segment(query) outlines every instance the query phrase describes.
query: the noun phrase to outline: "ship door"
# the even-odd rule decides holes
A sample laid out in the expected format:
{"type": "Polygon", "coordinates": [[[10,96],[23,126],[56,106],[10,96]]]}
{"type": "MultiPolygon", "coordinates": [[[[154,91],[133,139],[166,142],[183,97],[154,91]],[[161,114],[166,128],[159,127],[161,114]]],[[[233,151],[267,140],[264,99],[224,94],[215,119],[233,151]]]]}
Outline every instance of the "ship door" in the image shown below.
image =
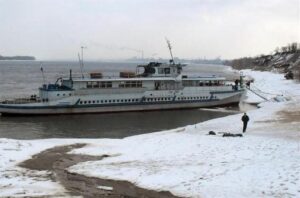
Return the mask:
{"type": "Polygon", "coordinates": [[[155,81],[154,86],[155,90],[159,90],[161,86],[161,83],[159,81],[155,81]]]}

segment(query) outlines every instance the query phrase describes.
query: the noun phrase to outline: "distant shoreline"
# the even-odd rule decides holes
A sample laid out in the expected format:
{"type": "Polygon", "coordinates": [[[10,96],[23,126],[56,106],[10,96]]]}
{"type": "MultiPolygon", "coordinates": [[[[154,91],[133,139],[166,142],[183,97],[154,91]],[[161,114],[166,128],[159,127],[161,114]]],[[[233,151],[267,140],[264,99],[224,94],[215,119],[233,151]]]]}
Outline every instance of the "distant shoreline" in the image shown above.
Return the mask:
{"type": "Polygon", "coordinates": [[[14,60],[12,61],[18,60],[23,61],[28,61],[26,60],[30,61],[33,61],[37,59],[33,56],[1,56],[0,54],[0,61],[2,60],[7,61],[14,60]]]}

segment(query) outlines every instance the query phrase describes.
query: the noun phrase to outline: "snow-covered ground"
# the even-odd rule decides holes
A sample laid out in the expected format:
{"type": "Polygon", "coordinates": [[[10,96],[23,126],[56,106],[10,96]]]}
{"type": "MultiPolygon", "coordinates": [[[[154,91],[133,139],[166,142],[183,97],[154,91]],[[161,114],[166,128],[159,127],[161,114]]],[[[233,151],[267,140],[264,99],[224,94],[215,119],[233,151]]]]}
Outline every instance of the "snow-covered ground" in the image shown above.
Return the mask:
{"type": "Polygon", "coordinates": [[[49,177],[50,172],[44,171],[40,171],[28,170],[24,168],[17,166],[17,164],[44,150],[57,146],[72,144],[77,142],[88,143],[95,142],[92,140],[79,140],[57,139],[35,140],[20,140],[6,139],[2,138],[0,141],[0,159],[1,157],[0,166],[0,197],[22,197],[26,196],[28,197],[43,196],[47,195],[56,197],[65,196],[67,195],[65,190],[60,184],[50,180],[49,177]]]}
{"type": "Polygon", "coordinates": [[[199,124],[166,131],[130,137],[122,139],[106,139],[88,140],[76,139],[68,140],[56,139],[27,141],[0,139],[0,156],[2,160],[0,164],[0,196],[17,195],[24,193],[28,195],[64,195],[65,191],[60,185],[45,178],[48,173],[40,171],[30,172],[16,166],[16,164],[45,149],[55,146],[77,142],[91,143],[86,147],[71,151],[74,153],[92,155],[107,155],[111,156],[100,161],[84,162],[69,168],[69,171],[75,172],[89,176],[129,181],[141,187],[156,190],[167,190],[178,196],[191,197],[300,197],[300,103],[300,85],[288,80],[284,80],[283,75],[264,72],[245,70],[243,74],[252,76],[256,81],[250,86],[270,101],[265,102],[260,98],[249,92],[245,101],[252,103],[261,102],[259,109],[247,112],[250,118],[247,131],[242,138],[238,137],[222,137],[220,133],[216,136],[205,135],[210,131],[221,132],[242,133],[241,113],[204,122],[199,124]]]}

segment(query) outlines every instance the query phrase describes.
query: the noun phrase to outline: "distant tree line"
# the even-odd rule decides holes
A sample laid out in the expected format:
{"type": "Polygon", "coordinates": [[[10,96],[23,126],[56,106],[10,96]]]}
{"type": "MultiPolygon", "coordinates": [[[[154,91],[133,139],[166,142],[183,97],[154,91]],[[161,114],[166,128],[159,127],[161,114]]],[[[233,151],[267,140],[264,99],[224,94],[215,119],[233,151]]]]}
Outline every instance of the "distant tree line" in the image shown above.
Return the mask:
{"type": "Polygon", "coordinates": [[[283,73],[294,73],[295,78],[299,78],[300,80],[300,43],[293,42],[285,46],[279,47],[278,47],[268,55],[261,54],[261,55],[254,57],[245,57],[231,60],[227,60],[223,62],[224,65],[228,65],[231,66],[236,69],[245,69],[266,70],[270,70],[275,69],[283,73]]]}
{"type": "Polygon", "coordinates": [[[35,57],[33,56],[1,56],[0,54],[0,60],[35,60],[35,57]]]}
{"type": "Polygon", "coordinates": [[[270,64],[275,64],[272,66],[276,66],[276,63],[274,63],[274,60],[279,57],[280,58],[281,57],[286,62],[282,61],[279,63],[283,64],[287,64],[289,62],[293,62],[297,60],[299,58],[300,54],[300,43],[298,43],[294,42],[282,47],[278,47],[272,52],[268,55],[261,54],[261,55],[254,57],[244,57],[236,59],[223,61],[223,64],[232,66],[233,68],[240,69],[251,68],[256,67],[260,67],[260,69],[264,70],[263,66],[270,66],[270,64]],[[286,60],[286,57],[286,56],[290,54],[295,54],[295,56],[291,58],[293,59],[292,60],[286,60]]]}
{"type": "Polygon", "coordinates": [[[284,46],[280,48],[278,47],[274,50],[275,54],[276,56],[276,54],[287,53],[293,53],[300,52],[300,43],[293,42],[295,43],[291,43],[286,46],[284,46]]]}

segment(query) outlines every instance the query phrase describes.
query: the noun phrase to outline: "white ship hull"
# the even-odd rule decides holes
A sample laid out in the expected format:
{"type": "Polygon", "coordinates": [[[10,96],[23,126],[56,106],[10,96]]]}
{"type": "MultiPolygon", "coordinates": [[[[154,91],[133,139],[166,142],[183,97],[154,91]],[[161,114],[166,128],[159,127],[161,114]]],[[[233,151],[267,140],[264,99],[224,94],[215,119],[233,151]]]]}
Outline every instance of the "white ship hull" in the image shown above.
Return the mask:
{"type": "Polygon", "coordinates": [[[32,104],[28,105],[20,105],[0,104],[0,112],[4,115],[44,115],[67,114],[77,114],[100,113],[120,112],[137,111],[145,111],[160,110],[181,109],[198,108],[209,107],[222,106],[226,106],[234,104],[238,104],[244,92],[237,92],[231,96],[221,99],[196,100],[188,101],[166,101],[146,103],[147,102],[139,102],[119,104],[94,104],[81,106],[79,105],[58,105],[54,106],[48,105],[36,105],[32,104]]]}

